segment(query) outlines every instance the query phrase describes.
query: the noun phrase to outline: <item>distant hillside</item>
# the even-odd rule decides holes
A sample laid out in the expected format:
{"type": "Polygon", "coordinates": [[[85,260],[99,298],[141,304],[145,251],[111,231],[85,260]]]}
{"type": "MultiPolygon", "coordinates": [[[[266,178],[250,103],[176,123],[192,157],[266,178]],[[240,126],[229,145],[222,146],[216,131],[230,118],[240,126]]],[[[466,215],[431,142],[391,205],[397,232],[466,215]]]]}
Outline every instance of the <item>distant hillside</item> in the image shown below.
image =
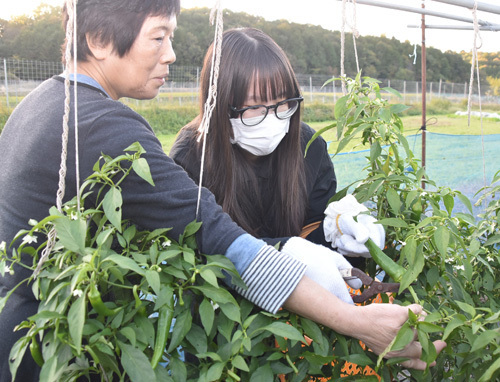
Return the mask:
{"type": "MultiPolygon", "coordinates": [[[[272,37],[284,49],[297,73],[339,75],[340,57],[340,32],[327,30],[319,26],[298,24],[282,20],[269,22],[262,18],[230,11],[224,11],[224,29],[251,26],[261,29],[272,37]]],[[[64,36],[61,26],[58,7],[43,6],[39,8],[34,17],[21,16],[12,21],[0,20],[0,57],[10,57],[49,61],[60,61],[60,49],[64,36]]],[[[394,38],[366,36],[357,38],[357,48],[360,64],[364,75],[385,79],[420,80],[421,63],[419,58],[414,65],[411,56],[415,48],[408,41],[402,42],[394,38]]],[[[206,51],[213,38],[213,27],[209,22],[210,9],[206,8],[182,9],[178,22],[178,29],[175,36],[174,46],[177,56],[176,66],[201,66],[206,51]]],[[[436,81],[465,82],[470,79],[470,53],[443,52],[433,48],[427,48],[427,81],[436,81]]],[[[479,57],[481,71],[487,76],[500,79],[500,53],[480,53],[479,57]]],[[[356,67],[352,37],[349,33],[346,37],[346,53],[345,66],[347,75],[352,76],[356,75],[356,67]]],[[[420,45],[416,51],[420,58],[420,45]]]]}

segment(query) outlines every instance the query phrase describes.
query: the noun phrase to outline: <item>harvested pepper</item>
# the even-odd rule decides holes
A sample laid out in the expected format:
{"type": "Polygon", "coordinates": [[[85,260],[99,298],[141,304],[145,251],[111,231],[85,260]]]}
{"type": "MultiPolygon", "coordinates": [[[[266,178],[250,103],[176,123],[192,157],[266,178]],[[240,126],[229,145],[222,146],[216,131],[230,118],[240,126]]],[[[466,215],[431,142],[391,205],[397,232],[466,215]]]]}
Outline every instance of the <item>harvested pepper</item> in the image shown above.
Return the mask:
{"type": "Polygon", "coordinates": [[[374,243],[372,239],[368,239],[365,245],[369,251],[370,254],[373,259],[392,279],[397,282],[401,282],[403,276],[406,271],[406,269],[395,262],[388,256],[374,243]]]}

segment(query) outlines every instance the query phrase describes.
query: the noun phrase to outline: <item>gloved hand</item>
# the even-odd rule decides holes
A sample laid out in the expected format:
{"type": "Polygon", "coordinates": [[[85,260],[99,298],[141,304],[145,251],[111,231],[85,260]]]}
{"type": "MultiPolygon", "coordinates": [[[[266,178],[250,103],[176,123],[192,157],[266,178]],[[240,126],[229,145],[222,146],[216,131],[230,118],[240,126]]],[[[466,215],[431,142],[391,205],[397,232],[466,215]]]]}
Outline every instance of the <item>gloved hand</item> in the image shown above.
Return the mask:
{"type": "MultiPolygon", "coordinates": [[[[313,280],[345,302],[353,304],[353,302],[339,270],[352,268],[349,262],[340,254],[321,245],[315,244],[299,237],[292,237],[286,242],[281,251],[283,253],[293,257],[301,261],[307,265],[305,275],[313,280]]],[[[346,281],[353,289],[359,289],[362,284],[360,279],[357,278],[346,281]]]]}
{"type": "Polygon", "coordinates": [[[383,250],[385,242],[385,230],[381,224],[375,224],[376,219],[369,215],[362,213],[368,211],[366,207],[359,203],[353,195],[349,194],[337,202],[332,202],[325,211],[324,230],[326,240],[332,243],[332,247],[336,247],[339,252],[347,256],[354,257],[364,257],[369,258],[370,254],[364,243],[370,238],[383,250]],[[357,221],[353,218],[357,215],[357,221]]]}

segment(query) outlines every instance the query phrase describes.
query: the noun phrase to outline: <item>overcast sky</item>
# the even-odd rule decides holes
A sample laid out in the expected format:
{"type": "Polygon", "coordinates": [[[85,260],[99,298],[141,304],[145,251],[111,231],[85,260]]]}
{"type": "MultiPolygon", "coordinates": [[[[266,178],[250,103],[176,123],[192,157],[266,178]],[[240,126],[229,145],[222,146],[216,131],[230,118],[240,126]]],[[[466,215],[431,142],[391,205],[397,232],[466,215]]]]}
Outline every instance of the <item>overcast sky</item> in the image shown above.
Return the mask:
{"type": "MultiPolygon", "coordinates": [[[[342,22],[342,2],[337,0],[313,0],[301,1],[299,6],[292,0],[220,0],[222,7],[237,12],[242,12],[263,17],[267,20],[285,19],[297,23],[319,25],[330,30],[340,30],[342,22]]],[[[348,3],[346,18],[351,25],[355,19],[357,28],[361,35],[366,35],[394,37],[402,41],[409,41],[414,44],[421,44],[422,40],[421,29],[408,28],[408,25],[421,25],[421,15],[413,13],[366,5],[356,4],[356,18],[354,18],[353,5],[348,3]]],[[[450,50],[458,52],[462,50],[472,51],[474,31],[427,29],[426,36],[426,45],[445,51],[450,50]]],[[[2,0],[0,7],[0,18],[8,19],[16,15],[28,14],[42,2],[52,5],[62,5],[64,0],[2,0]]],[[[472,12],[465,8],[441,3],[434,0],[425,0],[426,9],[432,10],[455,16],[465,17],[472,20],[472,12]]],[[[500,52],[500,32],[480,31],[482,45],[479,51],[490,52],[500,52]]],[[[472,24],[435,17],[426,16],[426,25],[450,25],[471,26],[472,24]]],[[[205,7],[212,7],[216,4],[216,0],[181,0],[182,8],[205,7]]],[[[376,0],[380,2],[403,5],[420,9],[422,5],[422,0],[376,0]]],[[[478,19],[495,24],[500,24],[500,15],[478,11],[478,19]]],[[[500,7],[500,0],[482,0],[478,3],[492,4],[500,7]]]]}

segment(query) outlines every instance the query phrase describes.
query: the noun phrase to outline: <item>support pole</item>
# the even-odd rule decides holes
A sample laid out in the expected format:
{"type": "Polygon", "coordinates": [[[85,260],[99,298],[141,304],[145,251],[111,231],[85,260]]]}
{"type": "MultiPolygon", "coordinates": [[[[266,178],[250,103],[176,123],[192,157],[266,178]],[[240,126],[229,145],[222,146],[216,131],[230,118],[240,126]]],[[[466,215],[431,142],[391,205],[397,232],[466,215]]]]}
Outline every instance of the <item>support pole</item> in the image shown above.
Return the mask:
{"type": "MultiPolygon", "coordinates": [[[[474,0],[432,0],[434,1],[448,4],[458,6],[465,7],[471,9],[474,7],[474,0]]],[[[500,6],[496,5],[479,2],[477,2],[477,10],[492,13],[500,14],[500,6]]]]}
{"type": "MultiPolygon", "coordinates": [[[[425,27],[425,15],[426,14],[422,13],[421,21],[422,35],[422,42],[421,63],[422,69],[421,67],[422,89],[422,124],[421,128],[422,132],[422,166],[425,170],[426,162],[426,50],[425,27]]],[[[425,7],[425,0],[422,0],[422,9],[426,8],[425,7]]],[[[422,188],[425,189],[425,183],[422,179],[422,188]]]]}
{"type": "Polygon", "coordinates": [[[5,58],[4,60],[4,73],[5,77],[4,78],[6,93],[6,97],[7,109],[10,110],[9,98],[8,81],[7,62],[5,58]]]}

